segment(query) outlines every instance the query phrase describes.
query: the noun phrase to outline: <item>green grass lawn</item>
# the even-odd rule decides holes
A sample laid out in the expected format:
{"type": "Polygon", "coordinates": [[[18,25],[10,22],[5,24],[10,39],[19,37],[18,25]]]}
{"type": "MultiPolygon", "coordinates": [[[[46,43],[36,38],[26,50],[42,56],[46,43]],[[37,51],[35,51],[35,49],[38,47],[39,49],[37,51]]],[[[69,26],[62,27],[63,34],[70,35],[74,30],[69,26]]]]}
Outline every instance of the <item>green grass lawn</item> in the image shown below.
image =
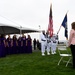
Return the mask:
{"type": "Polygon", "coordinates": [[[73,69],[71,64],[69,64],[66,68],[65,65],[66,63],[61,62],[59,67],[57,64],[59,60],[60,58],[60,57],[57,51],[57,54],[48,56],[49,55],[43,56],[41,56],[41,52],[38,50],[39,51],[35,51],[31,54],[22,54],[8,55],[6,57],[2,58],[0,58],[0,75],[75,75],[74,72],[75,74],[75,69],[73,69]]]}

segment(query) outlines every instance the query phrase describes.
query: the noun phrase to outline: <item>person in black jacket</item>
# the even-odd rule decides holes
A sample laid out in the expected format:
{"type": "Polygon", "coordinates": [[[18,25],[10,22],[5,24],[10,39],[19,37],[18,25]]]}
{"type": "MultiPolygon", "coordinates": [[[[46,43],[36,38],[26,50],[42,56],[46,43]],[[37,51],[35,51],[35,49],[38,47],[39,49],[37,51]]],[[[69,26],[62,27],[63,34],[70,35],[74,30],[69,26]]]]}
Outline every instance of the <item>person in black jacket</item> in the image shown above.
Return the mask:
{"type": "Polygon", "coordinates": [[[34,50],[36,50],[36,39],[34,38],[33,42],[34,50]]]}
{"type": "Polygon", "coordinates": [[[37,49],[41,50],[41,44],[37,38],[36,44],[37,42],[37,49]]]}

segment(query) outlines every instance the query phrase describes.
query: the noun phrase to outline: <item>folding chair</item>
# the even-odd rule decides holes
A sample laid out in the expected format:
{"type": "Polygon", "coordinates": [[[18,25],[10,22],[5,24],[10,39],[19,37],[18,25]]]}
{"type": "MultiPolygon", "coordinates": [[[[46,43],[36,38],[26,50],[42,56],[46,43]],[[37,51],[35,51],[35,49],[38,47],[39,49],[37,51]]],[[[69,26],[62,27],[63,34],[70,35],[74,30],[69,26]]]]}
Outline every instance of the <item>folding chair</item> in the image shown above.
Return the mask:
{"type": "Polygon", "coordinates": [[[58,62],[58,66],[59,65],[61,61],[66,62],[66,68],[69,63],[72,63],[70,62],[72,58],[70,53],[68,52],[67,47],[67,46],[62,45],[58,45],[58,51],[61,58],[60,59],[58,62]],[[65,61],[64,58],[67,57],[69,59],[65,61]]]}

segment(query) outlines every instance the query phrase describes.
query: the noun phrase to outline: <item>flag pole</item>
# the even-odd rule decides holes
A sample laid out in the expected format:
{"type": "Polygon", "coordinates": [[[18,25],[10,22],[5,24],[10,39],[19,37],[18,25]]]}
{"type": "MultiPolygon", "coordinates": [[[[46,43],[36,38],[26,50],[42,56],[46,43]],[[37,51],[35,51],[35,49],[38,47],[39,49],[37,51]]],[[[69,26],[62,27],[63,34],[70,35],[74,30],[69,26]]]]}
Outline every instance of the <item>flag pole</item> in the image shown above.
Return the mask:
{"type": "Polygon", "coordinates": [[[57,33],[58,34],[62,26],[63,25],[61,25],[57,33]]]}

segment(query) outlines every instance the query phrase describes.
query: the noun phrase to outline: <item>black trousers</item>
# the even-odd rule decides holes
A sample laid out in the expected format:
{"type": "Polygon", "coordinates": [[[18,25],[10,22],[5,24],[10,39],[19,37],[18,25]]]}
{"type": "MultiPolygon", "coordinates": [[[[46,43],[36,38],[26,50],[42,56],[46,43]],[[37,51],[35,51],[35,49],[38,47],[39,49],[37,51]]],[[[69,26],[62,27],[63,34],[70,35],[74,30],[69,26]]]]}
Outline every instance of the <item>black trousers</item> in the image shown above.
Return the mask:
{"type": "Polygon", "coordinates": [[[36,44],[34,44],[34,50],[36,50],[36,44]]]}
{"type": "Polygon", "coordinates": [[[73,64],[73,68],[75,68],[75,45],[70,44],[72,45],[70,46],[72,54],[73,64]]]}

